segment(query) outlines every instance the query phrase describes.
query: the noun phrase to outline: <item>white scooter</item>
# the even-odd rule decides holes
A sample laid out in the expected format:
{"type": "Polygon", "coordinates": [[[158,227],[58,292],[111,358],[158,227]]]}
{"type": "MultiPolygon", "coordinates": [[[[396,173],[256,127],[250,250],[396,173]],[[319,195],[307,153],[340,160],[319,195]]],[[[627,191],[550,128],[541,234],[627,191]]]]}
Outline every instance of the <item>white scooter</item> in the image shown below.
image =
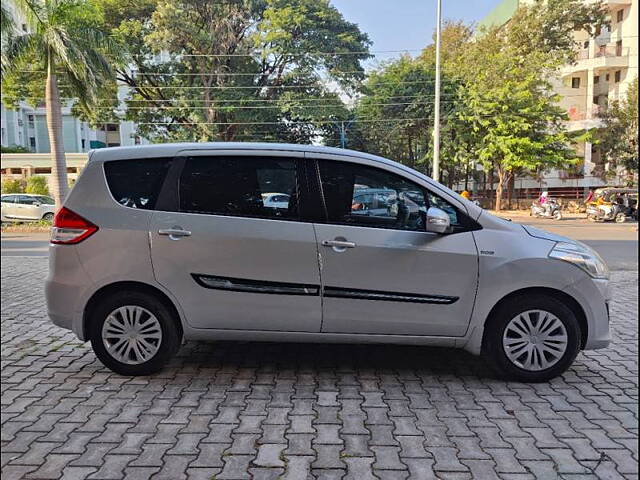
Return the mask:
{"type": "Polygon", "coordinates": [[[552,199],[548,199],[546,204],[542,204],[542,205],[537,202],[535,202],[531,205],[530,216],[542,218],[550,218],[556,220],[562,220],[562,209],[560,204],[556,201],[552,199]]]}

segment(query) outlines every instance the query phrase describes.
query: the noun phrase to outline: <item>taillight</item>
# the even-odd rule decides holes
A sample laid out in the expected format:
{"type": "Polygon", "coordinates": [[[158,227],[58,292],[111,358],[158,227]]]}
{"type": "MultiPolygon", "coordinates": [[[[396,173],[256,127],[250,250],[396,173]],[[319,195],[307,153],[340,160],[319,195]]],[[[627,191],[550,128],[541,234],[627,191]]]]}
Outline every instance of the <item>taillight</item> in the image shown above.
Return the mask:
{"type": "Polygon", "coordinates": [[[87,238],[98,230],[98,226],[80,216],[76,213],[63,206],[55,215],[51,232],[51,243],[56,244],[76,244],[87,238]]]}

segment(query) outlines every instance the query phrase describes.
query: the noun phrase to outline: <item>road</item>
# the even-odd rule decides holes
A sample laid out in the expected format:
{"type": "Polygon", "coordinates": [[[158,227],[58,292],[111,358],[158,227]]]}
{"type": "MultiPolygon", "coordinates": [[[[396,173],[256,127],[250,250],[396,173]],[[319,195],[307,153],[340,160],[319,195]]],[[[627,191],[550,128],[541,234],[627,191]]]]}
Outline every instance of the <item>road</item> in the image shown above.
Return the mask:
{"type": "MultiPolygon", "coordinates": [[[[612,270],[638,270],[638,240],[637,223],[616,224],[614,223],[594,224],[583,219],[571,218],[558,222],[544,219],[533,219],[528,216],[512,216],[511,219],[515,222],[533,225],[551,232],[584,242],[596,249],[608,264],[612,270]]],[[[2,234],[1,251],[2,256],[48,256],[48,233],[8,233],[2,234]]]]}

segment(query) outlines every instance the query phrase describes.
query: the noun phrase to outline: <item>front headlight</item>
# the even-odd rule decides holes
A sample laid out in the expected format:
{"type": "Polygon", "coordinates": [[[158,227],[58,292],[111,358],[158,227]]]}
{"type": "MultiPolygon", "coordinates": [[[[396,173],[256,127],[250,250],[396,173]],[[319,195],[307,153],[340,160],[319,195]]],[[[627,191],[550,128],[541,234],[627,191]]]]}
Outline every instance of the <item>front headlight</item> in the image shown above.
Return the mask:
{"type": "Polygon", "coordinates": [[[571,263],[582,269],[594,278],[609,278],[609,270],[607,265],[597,253],[592,249],[581,243],[558,242],[554,247],[548,256],[557,259],[571,263]]]}

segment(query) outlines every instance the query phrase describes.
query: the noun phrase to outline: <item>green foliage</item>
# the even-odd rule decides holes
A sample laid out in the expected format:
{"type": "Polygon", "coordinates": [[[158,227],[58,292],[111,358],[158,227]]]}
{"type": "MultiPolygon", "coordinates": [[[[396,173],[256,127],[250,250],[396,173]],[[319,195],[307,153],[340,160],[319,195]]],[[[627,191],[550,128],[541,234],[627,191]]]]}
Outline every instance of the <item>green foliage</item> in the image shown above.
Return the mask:
{"type": "Polygon", "coordinates": [[[587,2],[583,0],[535,0],[529,3],[522,2],[506,29],[506,38],[509,44],[523,57],[531,55],[541,55],[545,58],[548,65],[553,68],[563,64],[573,62],[580,45],[573,35],[575,31],[585,31],[592,36],[597,30],[609,25],[608,8],[602,0],[587,2]]]}
{"type": "MultiPolygon", "coordinates": [[[[265,140],[308,142],[320,135],[333,136],[333,122],[348,118],[349,114],[340,96],[328,84],[337,85],[345,93],[355,93],[364,74],[361,61],[368,58],[369,39],[356,25],[349,22],[326,0],[240,0],[232,2],[212,2],[208,0],[147,0],[131,8],[125,0],[107,0],[103,5],[104,27],[128,47],[135,75],[127,68],[117,68],[118,80],[130,87],[125,118],[137,122],[139,134],[153,140],[166,141],[265,140]]],[[[116,113],[116,101],[103,101],[97,111],[116,113]]],[[[115,94],[110,92],[104,97],[115,98],[115,94]]]]}
{"type": "Polygon", "coordinates": [[[24,193],[25,184],[22,180],[16,179],[5,179],[2,183],[1,190],[3,194],[16,193],[24,193]]]}
{"type": "Polygon", "coordinates": [[[31,152],[29,148],[23,146],[15,145],[11,145],[9,146],[0,146],[0,152],[3,153],[29,153],[31,152]]]}
{"type": "Polygon", "coordinates": [[[628,176],[627,182],[630,184],[637,183],[638,161],[639,156],[638,135],[638,78],[637,75],[626,91],[626,97],[619,101],[612,102],[600,115],[604,126],[595,133],[596,141],[605,160],[607,168],[601,172],[605,178],[617,174],[619,169],[623,168],[628,176]]]}
{"type": "MultiPolygon", "coordinates": [[[[464,107],[457,115],[457,120],[465,131],[470,132],[474,155],[488,171],[495,168],[498,176],[498,186],[496,192],[496,208],[500,209],[502,190],[515,173],[526,172],[532,173],[569,165],[577,159],[571,147],[572,138],[565,129],[566,112],[557,105],[558,98],[552,91],[551,86],[545,77],[556,61],[553,55],[534,54],[522,57],[518,46],[510,41],[509,33],[498,29],[490,29],[474,42],[470,43],[459,61],[458,69],[464,80],[464,107]],[[480,71],[471,65],[483,65],[480,71]]],[[[510,24],[509,28],[520,28],[517,24],[510,24]]],[[[515,16],[514,22],[523,17],[515,16]]]]}
{"type": "Polygon", "coordinates": [[[31,194],[44,195],[49,196],[49,192],[47,180],[44,176],[32,176],[27,178],[25,192],[31,194]]]}

